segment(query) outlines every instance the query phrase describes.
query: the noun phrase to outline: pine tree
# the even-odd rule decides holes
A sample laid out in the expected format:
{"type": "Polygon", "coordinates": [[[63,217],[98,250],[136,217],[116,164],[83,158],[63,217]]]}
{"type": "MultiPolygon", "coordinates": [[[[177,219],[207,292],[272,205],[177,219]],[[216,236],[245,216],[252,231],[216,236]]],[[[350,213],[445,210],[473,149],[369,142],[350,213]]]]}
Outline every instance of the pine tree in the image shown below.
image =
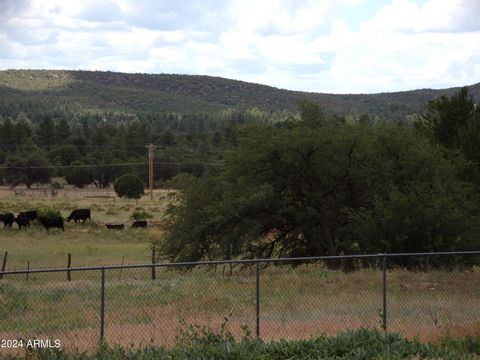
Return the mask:
{"type": "Polygon", "coordinates": [[[13,140],[17,146],[21,145],[31,137],[32,133],[32,125],[29,119],[24,112],[20,112],[17,117],[15,122],[13,126],[13,140]]]}
{"type": "Polygon", "coordinates": [[[46,116],[40,123],[36,133],[37,137],[37,143],[48,151],[50,151],[54,144],[55,138],[55,124],[50,116],[46,116]]]}
{"type": "Polygon", "coordinates": [[[13,142],[13,122],[11,118],[12,117],[8,117],[1,123],[0,128],[0,148],[4,149],[6,151],[10,151],[14,150],[13,147],[14,143],[13,142]]]}
{"type": "Polygon", "coordinates": [[[61,118],[57,123],[55,126],[55,144],[58,145],[63,145],[68,143],[71,134],[70,130],[70,126],[65,118],[61,118]]]}

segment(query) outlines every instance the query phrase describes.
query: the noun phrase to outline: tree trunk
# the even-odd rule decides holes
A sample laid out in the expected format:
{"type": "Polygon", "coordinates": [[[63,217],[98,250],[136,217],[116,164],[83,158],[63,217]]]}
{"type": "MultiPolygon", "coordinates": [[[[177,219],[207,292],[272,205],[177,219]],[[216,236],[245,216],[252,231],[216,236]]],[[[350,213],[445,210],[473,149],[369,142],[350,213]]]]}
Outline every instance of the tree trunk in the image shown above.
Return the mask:
{"type": "MultiPolygon", "coordinates": [[[[327,256],[338,256],[337,250],[337,246],[335,238],[333,237],[331,229],[328,222],[325,209],[322,206],[321,211],[321,216],[322,218],[320,224],[321,236],[323,241],[326,245],[327,249],[327,256]]],[[[326,264],[328,268],[337,268],[340,266],[340,262],[336,260],[326,260],[326,264]]]]}
{"type": "Polygon", "coordinates": [[[330,256],[336,256],[337,254],[337,245],[335,240],[332,234],[327,218],[325,209],[322,206],[320,211],[321,217],[320,224],[321,236],[323,241],[326,242],[327,251],[327,255],[330,256]]]}

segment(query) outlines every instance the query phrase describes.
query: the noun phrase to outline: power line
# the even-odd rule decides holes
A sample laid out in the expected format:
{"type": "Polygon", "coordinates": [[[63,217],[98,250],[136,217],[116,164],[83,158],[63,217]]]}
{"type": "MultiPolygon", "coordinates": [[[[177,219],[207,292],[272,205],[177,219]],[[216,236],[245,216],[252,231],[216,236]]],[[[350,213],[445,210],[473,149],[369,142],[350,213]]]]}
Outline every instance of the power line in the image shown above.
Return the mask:
{"type": "Polygon", "coordinates": [[[223,166],[226,164],[224,163],[212,163],[198,162],[192,161],[194,162],[187,162],[183,163],[177,162],[154,162],[154,164],[177,165],[196,165],[215,166],[223,166]]]}
{"type": "Polygon", "coordinates": [[[157,148],[163,149],[170,148],[174,151],[178,151],[177,150],[181,151],[200,152],[206,152],[221,153],[225,153],[226,151],[227,150],[223,150],[211,149],[207,147],[193,148],[183,147],[179,147],[164,145],[153,145],[157,148]]]}
{"type": "Polygon", "coordinates": [[[0,169],[27,170],[25,169],[37,169],[60,168],[80,168],[103,167],[111,167],[120,166],[141,165],[145,165],[148,163],[144,162],[137,162],[135,163],[126,163],[104,164],[96,164],[74,165],[55,165],[33,166],[0,166],[0,169]]]}
{"type": "MultiPolygon", "coordinates": [[[[104,164],[96,164],[74,165],[55,165],[33,166],[0,166],[0,169],[23,170],[36,169],[51,169],[74,168],[84,168],[107,167],[126,166],[130,166],[147,165],[149,162],[137,162],[135,163],[126,163],[104,164]]],[[[197,162],[193,161],[189,162],[154,162],[154,164],[161,165],[193,165],[216,166],[223,166],[226,164],[219,162],[215,163],[197,162]]]]}
{"type": "MultiPolygon", "coordinates": [[[[153,144],[155,148],[164,149],[171,149],[175,151],[205,152],[222,153],[226,150],[213,149],[206,147],[198,147],[194,148],[184,147],[180,147],[173,145],[157,145],[153,144]]],[[[130,149],[143,149],[146,145],[122,145],[104,144],[99,145],[73,145],[74,147],[81,148],[95,148],[130,149]]],[[[28,146],[3,143],[0,143],[0,147],[13,149],[17,148],[28,149],[37,149],[33,146],[28,146]]],[[[63,144],[59,146],[64,146],[63,144]]]]}

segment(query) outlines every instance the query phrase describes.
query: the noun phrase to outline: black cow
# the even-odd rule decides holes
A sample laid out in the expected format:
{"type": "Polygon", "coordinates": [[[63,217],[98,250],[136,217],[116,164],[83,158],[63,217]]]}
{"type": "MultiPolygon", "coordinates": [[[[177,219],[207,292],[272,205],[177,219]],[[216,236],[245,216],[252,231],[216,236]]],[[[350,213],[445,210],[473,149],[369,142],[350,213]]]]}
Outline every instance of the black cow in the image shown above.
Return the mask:
{"type": "Polygon", "coordinates": [[[131,228],[146,228],[147,226],[147,221],[145,220],[135,220],[132,225],[131,228]]]}
{"type": "Polygon", "coordinates": [[[13,213],[4,213],[3,216],[4,228],[8,227],[7,226],[7,225],[11,228],[15,219],[15,217],[13,213]]]}
{"type": "Polygon", "coordinates": [[[107,229],[123,230],[124,228],[124,224],[106,224],[107,229]]]}
{"type": "Polygon", "coordinates": [[[27,227],[30,227],[30,219],[25,215],[21,213],[15,218],[15,220],[20,230],[23,226],[26,230],[27,227]]]}
{"type": "Polygon", "coordinates": [[[68,217],[67,220],[69,223],[72,219],[73,220],[76,222],[80,220],[82,220],[82,222],[85,222],[86,219],[91,219],[90,213],[91,215],[90,209],[76,209],[75,211],[74,209],[68,217]]]}
{"type": "Polygon", "coordinates": [[[63,230],[64,232],[64,223],[63,218],[59,216],[54,216],[56,217],[39,217],[39,222],[45,227],[48,232],[50,228],[59,228],[63,230]]]}
{"type": "Polygon", "coordinates": [[[27,217],[29,221],[33,221],[38,219],[38,214],[37,210],[32,210],[30,211],[20,212],[18,216],[23,216],[27,217]]]}

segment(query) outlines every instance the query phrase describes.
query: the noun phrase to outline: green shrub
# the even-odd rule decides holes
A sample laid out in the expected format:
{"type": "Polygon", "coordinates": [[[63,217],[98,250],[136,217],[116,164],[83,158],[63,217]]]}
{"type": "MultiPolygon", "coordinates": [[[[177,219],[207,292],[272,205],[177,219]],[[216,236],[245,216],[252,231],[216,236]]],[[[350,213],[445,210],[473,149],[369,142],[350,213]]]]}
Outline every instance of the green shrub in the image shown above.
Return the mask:
{"type": "Polygon", "coordinates": [[[60,212],[57,208],[51,207],[43,207],[38,210],[38,216],[41,217],[61,217],[61,213],[60,212]]]}
{"type": "Polygon", "coordinates": [[[137,207],[130,216],[130,219],[135,220],[141,220],[149,218],[153,218],[153,214],[149,213],[144,209],[140,207],[137,207]]]}

